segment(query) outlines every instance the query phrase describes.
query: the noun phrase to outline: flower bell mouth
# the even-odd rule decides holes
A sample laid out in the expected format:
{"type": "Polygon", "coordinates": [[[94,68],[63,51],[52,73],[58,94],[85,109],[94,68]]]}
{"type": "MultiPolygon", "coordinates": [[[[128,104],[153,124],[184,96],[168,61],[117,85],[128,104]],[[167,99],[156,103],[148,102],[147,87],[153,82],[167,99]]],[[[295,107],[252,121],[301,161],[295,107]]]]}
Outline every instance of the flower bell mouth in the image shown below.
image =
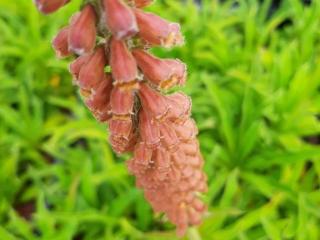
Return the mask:
{"type": "MultiPolygon", "coordinates": [[[[141,9],[151,4],[152,0],[94,0],[84,4],[81,11],[71,17],[69,25],[62,28],[52,42],[53,47],[58,57],[77,57],[68,67],[74,82],[79,89],[85,104],[97,120],[109,126],[109,143],[117,154],[132,153],[133,157],[127,163],[129,172],[136,177],[136,186],[144,191],[144,196],[155,212],[164,212],[170,221],[177,226],[177,234],[182,237],[190,226],[201,224],[207,206],[199,199],[199,194],[207,191],[207,178],[202,169],[204,164],[197,138],[198,130],[195,122],[191,117],[192,99],[180,91],[166,95],[165,91],[185,84],[187,77],[187,65],[178,59],[161,59],[151,53],[150,48],[154,46],[166,48],[170,48],[183,44],[184,40],[178,23],[172,23],[154,14],[145,12],[141,9]]],[[[34,0],[37,6],[43,13],[51,13],[57,10],[69,2],[68,0],[34,0]]]]}

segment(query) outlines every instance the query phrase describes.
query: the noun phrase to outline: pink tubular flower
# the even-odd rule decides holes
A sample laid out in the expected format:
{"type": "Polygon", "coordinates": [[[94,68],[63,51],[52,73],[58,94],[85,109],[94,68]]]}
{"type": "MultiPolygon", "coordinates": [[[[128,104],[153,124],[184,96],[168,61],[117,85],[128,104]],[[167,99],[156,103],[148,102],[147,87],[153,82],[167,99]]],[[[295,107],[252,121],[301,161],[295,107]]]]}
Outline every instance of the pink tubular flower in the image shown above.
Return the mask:
{"type": "Polygon", "coordinates": [[[149,115],[158,120],[163,119],[167,114],[169,110],[170,106],[168,105],[166,97],[162,95],[145,84],[141,84],[139,94],[143,108],[147,111],[149,115]]]}
{"type": "Polygon", "coordinates": [[[93,7],[88,3],[83,9],[78,16],[74,18],[71,22],[69,34],[69,46],[70,50],[79,55],[90,53],[94,49],[95,45],[96,37],[96,24],[97,20],[96,18],[96,14],[93,7]]]}
{"type": "Polygon", "coordinates": [[[63,58],[71,55],[71,52],[69,51],[68,38],[69,31],[69,27],[66,27],[62,28],[52,42],[52,45],[56,53],[56,56],[60,58],[63,58]]]}
{"type": "Polygon", "coordinates": [[[159,145],[160,143],[160,130],[157,123],[152,121],[152,119],[145,110],[141,110],[139,114],[139,118],[140,122],[139,123],[139,127],[141,138],[144,144],[150,148],[153,148],[159,145]]]}
{"type": "MultiPolygon", "coordinates": [[[[183,236],[189,226],[200,224],[207,207],[200,198],[201,194],[207,191],[207,178],[203,170],[204,163],[197,138],[198,130],[195,122],[191,117],[191,98],[181,92],[167,94],[163,91],[185,83],[187,76],[186,65],[177,59],[161,59],[149,53],[149,47],[156,46],[168,48],[184,43],[179,24],[169,22],[153,14],[144,12],[142,8],[151,4],[154,0],[86,0],[82,11],[73,15],[70,20],[70,25],[62,29],[54,39],[52,44],[58,56],[63,57],[69,56],[73,52],[76,58],[70,65],[69,69],[86,105],[96,119],[109,127],[109,141],[112,148],[116,153],[133,153],[133,158],[127,162],[129,172],[135,176],[137,187],[143,190],[145,198],[151,205],[155,212],[164,212],[169,220],[176,225],[178,236],[183,236]]],[[[38,7],[45,13],[52,12],[65,4],[69,0],[35,0],[38,7]]]]}
{"type": "Polygon", "coordinates": [[[39,11],[45,14],[48,14],[52,13],[56,11],[63,6],[69,2],[69,0],[35,0],[35,3],[39,11]]]}
{"type": "Polygon", "coordinates": [[[179,60],[167,59],[161,59],[154,56],[150,54],[143,50],[136,49],[132,52],[134,56],[137,61],[139,67],[142,71],[147,79],[156,85],[163,89],[166,89],[178,84],[181,85],[185,83],[186,75],[186,65],[179,60]]]}
{"type": "Polygon", "coordinates": [[[105,11],[105,15],[107,26],[112,33],[115,38],[117,39],[121,39],[129,37],[134,35],[138,32],[138,28],[135,17],[132,11],[123,1],[124,0],[103,0],[104,9],[105,11]]]}
{"type": "Polygon", "coordinates": [[[170,110],[168,114],[167,113],[167,118],[174,122],[182,122],[182,123],[190,118],[192,103],[190,97],[180,92],[178,92],[167,96],[168,105],[170,106],[170,110]]]}
{"type": "Polygon", "coordinates": [[[69,71],[72,75],[74,80],[77,81],[79,77],[80,71],[83,65],[84,65],[91,59],[92,55],[82,55],[84,56],[80,56],[73,61],[69,66],[69,71]]]}
{"type": "Polygon", "coordinates": [[[127,116],[132,114],[133,113],[134,99],[134,95],[132,91],[124,91],[120,88],[119,87],[115,87],[112,92],[111,95],[111,108],[112,114],[116,115],[117,116],[127,116]]]}
{"type": "Polygon", "coordinates": [[[134,88],[137,86],[136,81],[137,83],[138,74],[137,65],[135,60],[131,53],[128,49],[124,41],[113,38],[110,44],[110,65],[112,70],[112,74],[115,81],[114,84],[119,85],[126,88],[134,88]]]}
{"type": "Polygon", "coordinates": [[[137,140],[137,136],[135,132],[135,130],[133,126],[133,122],[131,116],[123,116],[119,117],[114,115],[109,121],[109,125],[110,137],[109,139],[112,146],[115,151],[116,152],[120,154],[125,152],[132,151],[135,145],[137,140]]]}
{"type": "Polygon", "coordinates": [[[140,31],[139,36],[150,45],[158,45],[163,47],[168,48],[178,45],[183,45],[184,40],[181,34],[179,24],[175,23],[171,23],[163,19],[156,15],[150,13],[146,13],[139,9],[135,9],[135,13],[140,31]]]}
{"type": "Polygon", "coordinates": [[[78,80],[76,82],[81,88],[85,90],[90,91],[94,90],[98,85],[104,78],[105,76],[104,71],[105,63],[106,65],[105,51],[103,47],[98,47],[94,53],[92,53],[90,59],[81,67],[78,80]]]}
{"type": "Polygon", "coordinates": [[[95,116],[96,114],[99,116],[104,113],[111,110],[109,108],[111,93],[113,88],[111,76],[109,74],[105,74],[105,76],[103,80],[99,83],[97,85],[94,92],[85,100],[85,102],[88,107],[93,113],[95,116]]]}

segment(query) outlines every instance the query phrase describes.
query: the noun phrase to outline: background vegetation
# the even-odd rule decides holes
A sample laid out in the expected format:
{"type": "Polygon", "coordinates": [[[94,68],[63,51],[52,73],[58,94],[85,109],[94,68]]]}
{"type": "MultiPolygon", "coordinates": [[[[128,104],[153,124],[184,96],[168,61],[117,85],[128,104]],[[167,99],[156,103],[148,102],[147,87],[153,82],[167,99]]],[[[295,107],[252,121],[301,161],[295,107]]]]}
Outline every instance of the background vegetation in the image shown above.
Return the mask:
{"type": "MultiPolygon", "coordinates": [[[[171,56],[181,58],[188,63],[190,76],[185,90],[194,98],[193,115],[199,125],[201,146],[206,162],[205,169],[209,177],[209,191],[205,199],[209,206],[209,213],[201,226],[190,230],[185,238],[192,240],[247,240],[285,239],[320,240],[320,159],[319,134],[320,94],[320,0],[304,6],[299,0],[286,0],[273,8],[270,0],[260,2],[255,0],[231,1],[203,0],[201,6],[189,1],[158,0],[151,9],[171,20],[181,22],[188,43],[183,47],[169,52],[155,51],[161,56],[171,56]]],[[[62,61],[56,59],[50,46],[52,37],[78,7],[81,1],[72,1],[71,5],[51,16],[42,16],[37,11],[30,0],[0,0],[0,240],[32,239],[55,240],[97,240],[101,239],[120,240],[176,240],[173,228],[162,216],[153,214],[142,193],[134,187],[134,179],[127,173],[124,162],[129,156],[119,157],[114,155],[106,141],[107,133],[104,126],[96,122],[83,105],[67,72],[68,60],[62,61]]]]}

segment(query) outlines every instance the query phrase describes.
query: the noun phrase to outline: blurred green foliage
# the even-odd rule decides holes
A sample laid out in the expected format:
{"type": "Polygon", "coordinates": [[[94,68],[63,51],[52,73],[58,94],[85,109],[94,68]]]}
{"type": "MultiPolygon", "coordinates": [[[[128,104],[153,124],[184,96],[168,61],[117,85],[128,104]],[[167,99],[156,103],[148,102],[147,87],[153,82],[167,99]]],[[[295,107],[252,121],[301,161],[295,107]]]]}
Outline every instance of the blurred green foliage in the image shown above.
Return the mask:
{"type": "MultiPolygon", "coordinates": [[[[315,1],[309,6],[303,6],[299,0],[284,0],[277,11],[270,13],[271,0],[266,0],[261,3],[254,0],[232,1],[202,0],[202,6],[197,6],[191,1],[158,0],[150,9],[171,20],[180,22],[186,37],[186,46],[169,51],[155,50],[159,56],[179,57],[187,63],[189,68],[189,80],[184,90],[193,97],[193,115],[199,125],[201,146],[206,162],[205,169],[209,177],[209,191],[205,199],[209,206],[209,211],[202,226],[190,229],[185,239],[196,240],[247,240],[277,239],[320,240],[320,151],[319,142],[320,126],[318,117],[320,113],[320,1],[315,1]]],[[[172,224],[166,224],[164,216],[153,214],[141,191],[134,188],[134,179],[128,175],[124,161],[130,156],[116,157],[107,143],[107,133],[104,126],[97,123],[83,105],[67,71],[68,62],[56,59],[50,46],[50,41],[59,28],[67,23],[69,17],[79,6],[79,1],[75,1],[57,13],[49,16],[40,15],[30,0],[0,0],[0,240],[28,239],[59,240],[78,239],[147,240],[176,239],[172,224]]]]}

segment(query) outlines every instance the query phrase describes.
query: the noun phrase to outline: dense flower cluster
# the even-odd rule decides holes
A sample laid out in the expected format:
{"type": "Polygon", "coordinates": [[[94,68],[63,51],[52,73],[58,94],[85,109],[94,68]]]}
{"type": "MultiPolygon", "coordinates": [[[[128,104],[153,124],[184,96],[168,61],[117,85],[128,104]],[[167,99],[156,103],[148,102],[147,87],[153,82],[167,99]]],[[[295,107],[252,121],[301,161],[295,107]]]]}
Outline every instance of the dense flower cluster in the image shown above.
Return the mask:
{"type": "MultiPolygon", "coordinates": [[[[154,46],[159,46],[167,48],[183,44],[184,39],[181,34],[179,24],[169,22],[154,14],[146,12],[140,9],[150,4],[153,0],[92,0],[85,4],[81,11],[72,16],[69,24],[60,31],[53,41],[53,47],[59,57],[78,56],[70,65],[70,71],[73,76],[75,84],[79,87],[85,103],[97,120],[108,124],[110,133],[110,142],[116,153],[133,152],[133,157],[128,163],[129,171],[137,178],[137,186],[143,189],[146,197],[155,211],[166,213],[167,217],[176,225],[178,234],[183,235],[189,225],[196,225],[200,223],[207,206],[199,199],[199,193],[207,191],[206,176],[202,171],[203,161],[196,136],[198,131],[194,121],[190,117],[191,99],[181,92],[166,94],[166,90],[178,85],[183,85],[186,80],[186,65],[177,59],[160,59],[150,53],[149,49],[154,46]]],[[[38,9],[44,13],[52,13],[69,2],[69,0],[35,0],[38,9]]]]}

